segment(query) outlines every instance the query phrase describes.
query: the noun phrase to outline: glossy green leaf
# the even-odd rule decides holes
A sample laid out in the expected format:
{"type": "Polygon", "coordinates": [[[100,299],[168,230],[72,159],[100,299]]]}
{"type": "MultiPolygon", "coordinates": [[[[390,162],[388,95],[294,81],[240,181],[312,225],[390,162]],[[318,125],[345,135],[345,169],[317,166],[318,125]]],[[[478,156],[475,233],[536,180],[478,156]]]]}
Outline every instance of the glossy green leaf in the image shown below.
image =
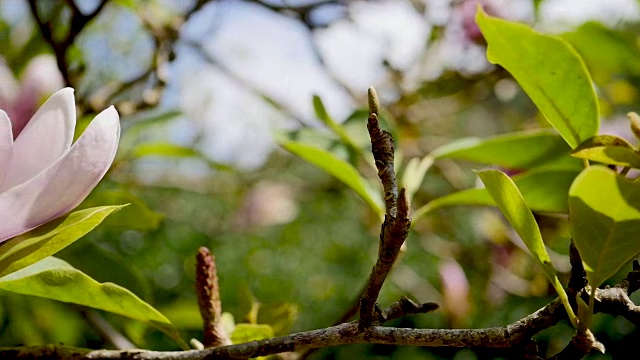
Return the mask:
{"type": "Polygon", "coordinates": [[[322,149],[296,142],[285,142],[280,144],[287,150],[299,156],[305,160],[321,168],[341,181],[353,190],[373,209],[382,216],[383,212],[380,198],[375,196],[366,182],[352,165],[343,160],[338,158],[331,153],[322,149]]]}
{"type": "Polygon", "coordinates": [[[487,190],[504,216],[521,238],[533,256],[541,265],[547,278],[554,287],[562,301],[568,313],[573,325],[577,327],[577,320],[568,301],[568,298],[564,289],[560,283],[545,247],[539,228],[531,211],[528,207],[522,195],[513,181],[503,172],[496,170],[486,170],[478,172],[478,175],[484,184],[487,190]]]}
{"type": "Polygon", "coordinates": [[[80,238],[92,230],[104,220],[110,214],[127,205],[118,205],[114,206],[101,206],[77,211],[7,241],[0,248],[0,277],[4,276],[34,263],[56,253],[80,238]]]}
{"type": "Polygon", "coordinates": [[[235,344],[244,343],[256,340],[271,338],[274,336],[274,332],[271,326],[263,324],[255,324],[241,323],[236,325],[231,337],[231,341],[235,344]]]}
{"type": "MultiPolygon", "coordinates": [[[[568,213],[568,191],[573,181],[580,171],[576,169],[554,168],[542,167],[514,176],[513,180],[521,192],[529,208],[535,212],[556,213],[568,213]]],[[[496,206],[486,189],[467,189],[437,198],[418,209],[413,215],[414,223],[421,217],[435,210],[446,207],[463,205],[472,206],[496,206]]]]}
{"type": "Polygon", "coordinates": [[[478,175],[484,184],[489,194],[508,221],[520,236],[534,256],[543,266],[550,261],[538,227],[534,217],[516,185],[505,173],[497,170],[486,170],[478,172],[478,175]]]}
{"type": "Polygon", "coordinates": [[[625,264],[640,253],[640,242],[636,236],[640,231],[640,184],[631,181],[602,166],[590,166],[577,177],[570,189],[569,196],[570,219],[574,243],[581,256],[590,285],[597,287],[614,274],[625,264]]]}
{"type": "Polygon", "coordinates": [[[606,164],[637,168],[640,168],[640,154],[625,140],[616,136],[608,135],[598,135],[587,140],[581,144],[573,151],[571,155],[578,158],[590,160],[606,164]]]}
{"type": "Polygon", "coordinates": [[[550,129],[541,129],[532,131],[518,132],[495,136],[483,139],[479,138],[467,138],[458,140],[440,147],[431,152],[431,156],[437,159],[442,158],[453,158],[500,166],[511,169],[527,169],[568,154],[571,149],[562,138],[554,131],[550,129]]]}
{"type": "Polygon", "coordinates": [[[590,76],[584,63],[575,50],[564,40],[558,37],[541,34],[524,25],[489,16],[483,10],[479,9],[475,19],[488,43],[487,57],[492,63],[500,65],[511,73],[548,121],[573,149],[587,139],[597,134],[599,126],[599,116],[596,96],[590,76]]]}
{"type": "Polygon", "coordinates": [[[64,302],[82,305],[114,313],[147,323],[156,327],[174,338],[179,339],[177,332],[166,317],[128,290],[112,283],[99,283],[73,267],[63,260],[53,257],[47,257],[45,259],[0,278],[0,289],[20,294],[41,297],[64,302]]]}

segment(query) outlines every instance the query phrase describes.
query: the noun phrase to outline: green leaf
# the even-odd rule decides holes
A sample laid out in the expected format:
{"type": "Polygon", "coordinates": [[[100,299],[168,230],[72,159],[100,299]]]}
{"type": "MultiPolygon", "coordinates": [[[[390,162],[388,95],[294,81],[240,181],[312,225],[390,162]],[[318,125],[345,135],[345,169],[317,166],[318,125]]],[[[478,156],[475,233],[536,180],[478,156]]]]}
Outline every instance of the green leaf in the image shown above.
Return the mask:
{"type": "Polygon", "coordinates": [[[353,190],[375,211],[382,216],[383,212],[381,204],[381,199],[372,194],[369,186],[354,167],[345,161],[338,158],[331,153],[319,148],[296,142],[284,142],[280,144],[287,150],[299,156],[305,160],[321,168],[341,181],[353,190]]]}
{"type": "Polygon", "coordinates": [[[485,189],[468,189],[456,192],[435,199],[429,202],[415,211],[412,216],[412,223],[415,224],[421,217],[438,209],[453,206],[465,205],[472,206],[495,206],[495,203],[485,189]]]}
{"type": "Polygon", "coordinates": [[[544,167],[535,169],[513,177],[514,181],[524,197],[526,202],[530,209],[537,212],[568,214],[568,192],[571,185],[576,176],[580,173],[581,169],[568,168],[548,168],[544,167]]]}
{"type": "Polygon", "coordinates": [[[0,277],[4,276],[23,268],[56,253],[80,238],[92,230],[104,220],[110,214],[126,205],[96,207],[77,211],[7,241],[0,248],[0,277]]]}
{"type": "Polygon", "coordinates": [[[477,173],[484,184],[489,194],[495,202],[498,207],[512,226],[520,236],[534,256],[543,266],[550,261],[538,227],[534,217],[517,187],[515,183],[503,172],[496,170],[485,170],[477,173]]]}
{"type": "Polygon", "coordinates": [[[193,157],[199,154],[193,149],[189,147],[185,147],[169,143],[163,142],[157,142],[155,143],[145,143],[137,145],[134,149],[133,154],[134,157],[154,156],[182,157],[193,157]]]}
{"type": "MultiPolygon", "coordinates": [[[[549,167],[542,167],[514,176],[513,180],[521,192],[529,208],[535,212],[558,213],[568,213],[568,191],[575,178],[581,170],[549,167]]],[[[467,189],[444,196],[433,200],[417,210],[413,215],[413,222],[432,211],[445,207],[462,205],[477,206],[496,206],[486,189],[467,189]]]]}
{"type": "Polygon", "coordinates": [[[590,166],[577,177],[570,189],[569,196],[570,219],[574,243],[582,259],[589,282],[593,286],[597,287],[614,274],[627,262],[634,258],[640,251],[640,243],[636,237],[640,231],[640,184],[631,181],[602,166],[590,166]]]}
{"type": "Polygon", "coordinates": [[[487,170],[478,172],[478,175],[498,207],[508,221],[521,238],[534,257],[541,265],[547,278],[554,287],[559,295],[567,311],[572,324],[577,328],[577,320],[568,301],[568,298],[564,289],[560,283],[545,247],[539,228],[531,211],[528,207],[522,195],[513,181],[503,172],[496,170],[487,170]]]}
{"type": "Polygon", "coordinates": [[[257,340],[268,338],[272,338],[274,336],[274,332],[271,326],[263,324],[257,324],[239,323],[241,324],[236,324],[235,329],[231,336],[231,341],[235,344],[244,343],[252,341],[257,340]]]}
{"type": "Polygon", "coordinates": [[[633,32],[610,29],[598,22],[587,22],[574,31],[563,35],[578,51],[587,64],[594,79],[599,83],[603,85],[611,81],[612,77],[621,74],[640,74],[640,64],[637,60],[640,56],[640,50],[637,45],[636,41],[636,37],[633,32]]]}
{"type": "Polygon", "coordinates": [[[36,263],[0,278],[0,289],[20,294],[34,296],[91,307],[128,317],[152,325],[176,339],[180,339],[178,333],[168,319],[148,304],[126,289],[112,283],[99,283],[80,271],[74,268],[65,261],[54,257],[48,257],[36,263]]]}
{"type": "Polygon", "coordinates": [[[598,135],[587,140],[581,144],[570,154],[575,157],[594,161],[606,164],[636,168],[640,168],[640,154],[625,140],[616,136],[608,135],[598,135]]]}
{"type": "Polygon", "coordinates": [[[573,149],[587,139],[597,134],[599,125],[597,100],[590,76],[583,61],[574,49],[564,40],[558,37],[541,34],[524,25],[489,16],[480,8],[475,19],[488,43],[487,56],[490,62],[500,65],[511,73],[548,121],[573,149]]]}
{"type": "Polygon", "coordinates": [[[540,129],[538,130],[510,133],[482,139],[478,138],[467,138],[458,140],[440,147],[431,152],[431,156],[437,159],[444,158],[453,158],[500,166],[511,169],[527,169],[552,160],[569,153],[570,149],[562,138],[554,131],[550,129],[540,129]]]}
{"type": "Polygon", "coordinates": [[[432,165],[434,161],[433,157],[429,156],[425,156],[423,159],[413,158],[408,162],[403,172],[401,184],[406,187],[406,192],[407,200],[411,203],[414,195],[420,187],[428,170],[432,165]]]}
{"type": "Polygon", "coordinates": [[[81,208],[90,207],[100,204],[103,205],[111,205],[127,203],[130,205],[111,215],[105,222],[105,226],[142,231],[149,231],[156,230],[164,219],[164,215],[156,212],[149,208],[140,198],[129,192],[121,190],[110,190],[106,191],[94,191],[80,206],[81,208]]]}
{"type": "Polygon", "coordinates": [[[338,136],[343,143],[353,150],[357,150],[357,146],[354,144],[352,140],[343,128],[330,117],[324,106],[320,97],[314,94],[313,99],[313,104],[316,116],[330,129],[338,136]]]}

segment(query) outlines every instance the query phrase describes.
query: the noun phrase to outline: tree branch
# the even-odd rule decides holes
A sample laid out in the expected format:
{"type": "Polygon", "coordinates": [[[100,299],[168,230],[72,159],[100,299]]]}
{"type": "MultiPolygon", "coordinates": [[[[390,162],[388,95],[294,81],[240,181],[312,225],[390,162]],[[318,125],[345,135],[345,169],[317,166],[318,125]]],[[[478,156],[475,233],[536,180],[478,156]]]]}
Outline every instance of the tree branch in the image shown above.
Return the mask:
{"type": "Polygon", "coordinates": [[[371,138],[372,150],[379,177],[383,185],[386,214],[381,229],[378,257],[360,302],[360,327],[364,328],[384,321],[384,316],[375,305],[383,284],[399,253],[402,245],[407,238],[411,222],[408,216],[409,207],[404,188],[398,193],[394,165],[394,144],[392,136],[389,132],[381,130],[378,121],[379,107],[379,101],[375,91],[372,87],[368,89],[369,107],[369,115],[367,127],[371,138]]]}
{"type": "Polygon", "coordinates": [[[377,326],[361,329],[356,321],[328,328],[298,333],[287,336],[201,350],[195,350],[180,352],[161,352],[138,350],[121,351],[117,350],[92,350],[58,346],[7,348],[0,349],[0,357],[10,356],[17,359],[49,359],[54,354],[66,354],[64,358],[73,360],[98,359],[128,359],[133,358],[142,360],[159,359],[185,360],[206,359],[241,359],[307,349],[350,344],[377,344],[437,347],[473,347],[506,348],[515,347],[528,340],[534,334],[553,325],[567,317],[560,300],[555,300],[536,312],[508,326],[483,329],[426,329],[396,328],[377,326]]]}

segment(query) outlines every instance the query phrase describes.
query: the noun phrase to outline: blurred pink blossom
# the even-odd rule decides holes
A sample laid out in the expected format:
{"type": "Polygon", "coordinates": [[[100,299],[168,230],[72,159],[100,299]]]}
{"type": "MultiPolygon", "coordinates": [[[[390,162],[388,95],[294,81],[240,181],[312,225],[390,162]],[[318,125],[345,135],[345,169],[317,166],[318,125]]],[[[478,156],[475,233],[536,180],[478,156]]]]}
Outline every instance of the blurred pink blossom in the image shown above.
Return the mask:
{"type": "Polygon", "coordinates": [[[458,262],[452,259],[447,260],[443,260],[438,267],[440,276],[442,283],[442,292],[444,304],[444,308],[452,317],[455,327],[463,326],[467,326],[466,321],[471,310],[470,295],[470,285],[464,271],[458,262]]]}
{"type": "Polygon", "coordinates": [[[76,111],[73,89],[65,88],[53,94],[23,126],[16,135],[13,130],[14,125],[5,111],[0,110],[0,243],[65,214],[80,204],[101,179],[113,162],[118,145],[120,132],[119,116],[113,105],[96,116],[76,142],[72,145],[76,122],[76,111]]]}
{"type": "Polygon", "coordinates": [[[480,43],[484,43],[485,41],[483,36],[478,26],[475,21],[475,17],[478,6],[481,6],[486,13],[493,16],[501,17],[505,17],[505,14],[499,10],[491,0],[465,0],[460,7],[460,15],[462,18],[462,23],[465,37],[469,40],[480,43]]]}
{"type": "Polygon", "coordinates": [[[54,57],[50,55],[41,55],[35,57],[29,61],[24,70],[20,79],[15,79],[11,71],[6,65],[3,59],[0,58],[0,92],[0,109],[4,110],[12,120],[13,135],[15,139],[20,133],[29,120],[35,113],[42,102],[55,91],[63,87],[63,79],[57,67],[56,62],[54,57]]]}

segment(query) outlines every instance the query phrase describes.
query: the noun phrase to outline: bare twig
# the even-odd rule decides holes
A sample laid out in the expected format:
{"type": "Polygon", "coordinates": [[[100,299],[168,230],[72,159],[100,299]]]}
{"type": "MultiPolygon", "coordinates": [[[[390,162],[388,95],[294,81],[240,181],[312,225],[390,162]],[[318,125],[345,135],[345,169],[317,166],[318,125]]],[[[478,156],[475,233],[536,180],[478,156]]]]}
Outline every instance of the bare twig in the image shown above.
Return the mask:
{"type": "Polygon", "coordinates": [[[179,36],[180,29],[185,22],[211,0],[198,0],[184,14],[177,16],[169,23],[158,24],[149,17],[149,13],[142,10],[138,13],[144,27],[153,38],[154,46],[151,63],[148,69],[138,76],[126,82],[119,84],[113,88],[104,87],[99,95],[92,98],[92,107],[96,109],[104,108],[106,104],[117,102],[121,98],[126,98],[124,94],[130,94],[132,89],[144,85],[144,89],[135,101],[121,100],[119,104],[119,110],[127,114],[151,108],[157,105],[160,100],[168,82],[168,64],[175,59],[174,49],[179,36]]]}
{"type": "MultiPolygon", "coordinates": [[[[174,50],[175,44],[179,37],[179,29],[191,16],[212,0],[198,0],[183,14],[175,18],[173,22],[166,24],[157,24],[146,17],[147,12],[143,11],[138,12],[144,27],[153,38],[154,46],[150,67],[140,75],[126,82],[113,84],[104,86],[94,93],[77,99],[79,109],[84,112],[96,112],[109,104],[115,103],[119,111],[123,114],[129,114],[156,106],[160,100],[168,80],[167,64],[175,58],[174,50]],[[142,87],[141,91],[136,92],[135,96],[123,96],[132,94],[132,89],[142,87]]],[[[67,0],[64,4],[60,4],[49,18],[45,19],[38,9],[38,0],[29,0],[30,11],[44,39],[51,47],[55,56],[58,67],[66,86],[76,87],[80,71],[72,72],[67,57],[68,50],[89,22],[98,16],[109,0],[101,0],[93,11],[87,14],[83,14],[75,1],[67,0]],[[65,5],[70,10],[69,31],[63,36],[56,38],[53,30],[61,18],[60,12],[65,5]]]]}
{"type": "Polygon", "coordinates": [[[298,19],[299,21],[310,29],[314,29],[314,25],[311,21],[310,16],[311,12],[320,7],[327,5],[338,5],[342,4],[344,5],[349,2],[342,0],[321,0],[300,4],[287,4],[287,2],[282,2],[285,3],[281,5],[273,2],[260,0],[249,0],[252,2],[260,5],[273,11],[288,15],[292,15],[298,19]]]}
{"type": "Polygon", "coordinates": [[[100,13],[109,0],[104,0],[100,1],[94,10],[86,15],[81,12],[75,1],[69,0],[66,2],[71,10],[71,17],[69,31],[62,39],[55,39],[53,32],[54,24],[58,21],[57,17],[53,17],[47,20],[43,19],[38,10],[37,4],[37,0],[29,0],[29,7],[32,15],[40,30],[43,37],[50,45],[53,49],[58,67],[66,86],[74,86],[75,82],[69,71],[69,65],[67,61],[67,52],[69,48],[86,25],[100,13]]]}
{"type": "Polygon", "coordinates": [[[398,195],[394,164],[394,144],[391,134],[380,129],[378,120],[379,106],[378,96],[373,88],[369,88],[368,92],[370,112],[367,127],[371,138],[372,150],[379,177],[383,185],[386,214],[381,230],[378,257],[360,302],[360,328],[366,328],[385,319],[375,305],[383,284],[399,253],[402,245],[407,237],[411,222],[408,215],[409,205],[403,188],[398,195]]]}
{"type": "Polygon", "coordinates": [[[384,321],[388,321],[406,316],[407,315],[424,314],[435,310],[439,308],[438,304],[431,302],[420,304],[417,303],[408,298],[403,296],[397,301],[393,303],[387,308],[381,311],[384,321]]]}

